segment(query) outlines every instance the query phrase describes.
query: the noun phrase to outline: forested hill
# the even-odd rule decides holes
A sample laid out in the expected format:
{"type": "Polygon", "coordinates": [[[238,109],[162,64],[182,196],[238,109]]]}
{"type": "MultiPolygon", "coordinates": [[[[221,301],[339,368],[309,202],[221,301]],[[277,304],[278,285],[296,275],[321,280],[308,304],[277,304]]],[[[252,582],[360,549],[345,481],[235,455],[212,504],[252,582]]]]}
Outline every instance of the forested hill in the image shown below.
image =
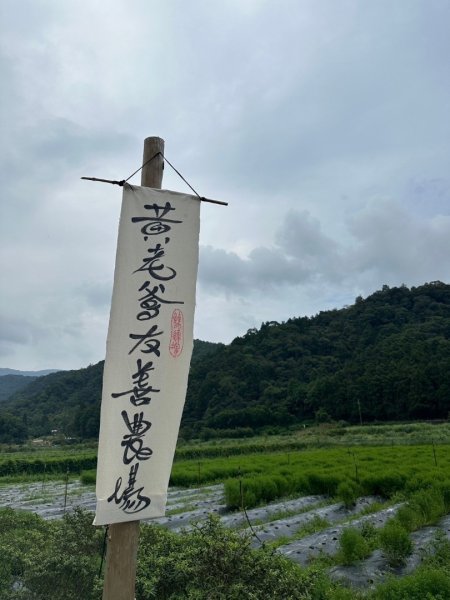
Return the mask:
{"type": "MultiPolygon", "coordinates": [[[[450,285],[435,282],[414,288],[384,288],[365,299],[357,298],[354,305],[342,309],[322,312],[313,317],[293,318],[284,323],[267,322],[225,346],[196,341],[182,426],[184,435],[212,435],[214,431],[256,429],[264,426],[287,425],[313,420],[341,419],[352,422],[365,421],[447,418],[450,408],[450,285]]],[[[37,380],[1,405],[9,414],[0,418],[0,442],[2,438],[2,419],[12,419],[23,435],[43,435],[55,428],[75,437],[92,437],[97,434],[103,362],[85,369],[53,374],[37,380]]]]}
{"type": "MultiPolygon", "coordinates": [[[[15,394],[4,399],[0,407],[0,443],[5,442],[22,441],[29,436],[35,437],[50,434],[53,429],[65,435],[80,438],[93,438],[98,435],[103,369],[104,361],[83,369],[68,371],[59,371],[30,381],[26,387],[15,394]]],[[[194,349],[191,364],[193,366],[223,345],[194,339],[194,349]]]]}
{"type": "Polygon", "coordinates": [[[268,322],[218,350],[192,369],[184,418],[184,427],[235,428],[278,424],[285,425],[312,419],[341,419],[352,422],[386,420],[447,418],[450,408],[450,286],[438,281],[408,290],[406,286],[392,288],[386,287],[365,299],[357,298],[354,305],[342,309],[323,312],[313,317],[293,318],[282,324],[268,322]]]}
{"type": "Polygon", "coordinates": [[[36,378],[34,377],[11,374],[5,375],[0,375],[0,404],[16,392],[24,388],[32,382],[36,378]]]}

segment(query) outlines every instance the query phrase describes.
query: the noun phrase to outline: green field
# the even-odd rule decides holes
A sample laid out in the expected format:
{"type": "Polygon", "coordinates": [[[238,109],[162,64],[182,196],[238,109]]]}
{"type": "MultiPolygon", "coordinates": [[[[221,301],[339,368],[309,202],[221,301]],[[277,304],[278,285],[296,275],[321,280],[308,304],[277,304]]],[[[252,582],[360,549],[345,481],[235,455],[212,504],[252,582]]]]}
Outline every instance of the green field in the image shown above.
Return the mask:
{"type": "MultiPolygon", "coordinates": [[[[350,473],[356,460],[351,453],[362,453],[357,460],[362,462],[360,476],[369,473],[369,459],[360,448],[385,447],[385,452],[380,448],[381,454],[374,454],[381,460],[388,462],[402,456],[400,447],[419,447],[418,456],[425,465],[429,456],[434,466],[434,452],[438,458],[438,467],[446,465],[444,447],[450,443],[450,422],[393,424],[354,426],[328,424],[288,431],[284,435],[264,436],[231,440],[198,441],[186,443],[180,440],[176,451],[172,479],[173,485],[194,485],[218,481],[237,476],[239,469],[242,475],[256,474],[271,468],[286,470],[286,462],[292,471],[303,466],[301,457],[307,450],[327,450],[319,460],[320,454],[312,454],[318,461],[317,466],[321,472],[328,462],[342,461],[339,477],[345,472],[350,473]],[[248,465],[249,461],[258,465],[253,471],[248,465]],[[264,467],[257,454],[271,457],[263,459],[264,467]]],[[[26,445],[13,447],[4,445],[0,449],[0,478],[16,479],[39,478],[44,475],[48,478],[57,477],[68,472],[75,475],[96,467],[96,447],[84,445],[77,446],[48,446],[37,448],[26,445]]]]}
{"type": "MultiPolygon", "coordinates": [[[[400,568],[412,551],[411,532],[436,523],[450,510],[450,425],[423,423],[349,427],[344,425],[330,424],[287,432],[283,435],[179,444],[171,476],[172,486],[191,487],[224,482],[226,503],[231,510],[263,505],[271,501],[313,494],[337,499],[351,507],[359,496],[374,495],[399,506],[395,515],[376,531],[373,527],[353,528],[353,521],[346,523],[339,540],[337,555],[320,558],[307,569],[301,568],[276,552],[275,547],[287,541],[280,540],[259,550],[251,550],[251,539],[237,531],[231,531],[213,519],[180,534],[142,524],[137,586],[137,600],[168,598],[216,599],[223,598],[338,600],[443,600],[450,597],[450,543],[444,539],[433,540],[433,552],[425,557],[415,573],[403,578],[389,580],[372,590],[350,590],[329,580],[327,569],[332,565],[356,566],[377,550],[383,552],[393,570],[400,568]]],[[[33,598],[51,600],[79,598],[81,588],[86,599],[100,600],[101,594],[102,531],[91,527],[92,516],[81,512],[68,515],[61,521],[44,521],[35,515],[0,509],[0,549],[3,559],[0,575],[0,600],[28,598],[26,590],[32,590],[33,598]],[[18,580],[24,588],[13,589],[18,580]]],[[[0,453],[0,482],[57,479],[69,473],[91,483],[95,482],[96,453],[94,447],[9,448],[0,453]]],[[[293,535],[300,537],[327,527],[327,522],[318,518],[293,535]]],[[[372,510],[380,510],[385,504],[375,503],[372,510]]]]}

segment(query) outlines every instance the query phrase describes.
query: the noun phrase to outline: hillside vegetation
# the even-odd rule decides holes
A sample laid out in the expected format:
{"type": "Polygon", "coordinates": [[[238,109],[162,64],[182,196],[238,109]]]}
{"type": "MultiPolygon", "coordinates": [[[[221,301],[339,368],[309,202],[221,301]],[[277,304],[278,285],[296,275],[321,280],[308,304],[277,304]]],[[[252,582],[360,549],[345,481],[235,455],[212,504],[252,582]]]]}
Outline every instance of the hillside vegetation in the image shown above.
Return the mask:
{"type": "Polygon", "coordinates": [[[183,426],[195,429],[199,427],[221,428],[256,427],[276,424],[283,425],[310,420],[345,420],[350,422],[447,418],[450,407],[450,286],[438,281],[419,287],[409,289],[405,286],[394,288],[385,287],[364,300],[360,296],[352,306],[320,313],[314,317],[293,318],[282,324],[269,322],[224,346],[192,369],[183,426]]]}
{"type": "MultiPolygon", "coordinates": [[[[0,443],[21,442],[29,436],[47,436],[53,431],[82,439],[89,439],[98,437],[103,370],[104,360],[85,369],[55,372],[43,377],[35,378],[24,388],[17,393],[4,399],[0,409],[0,443]]],[[[193,367],[206,356],[223,345],[195,340],[192,361],[193,367]]]]}
{"type": "MultiPolygon", "coordinates": [[[[426,419],[446,419],[450,410],[450,286],[439,281],[410,289],[405,286],[391,288],[387,286],[365,299],[358,297],[352,306],[320,313],[316,316],[293,318],[283,323],[268,322],[225,345],[196,341],[182,426],[182,435],[210,437],[252,434],[255,429],[281,427],[314,421],[344,420],[350,423],[426,419]]],[[[103,362],[83,370],[52,374],[37,380],[3,403],[4,411],[0,415],[0,441],[2,441],[2,420],[16,418],[23,427],[23,435],[45,435],[55,428],[80,438],[95,437],[97,433],[103,362]]]]}
{"type": "Polygon", "coordinates": [[[0,375],[0,403],[4,402],[8,398],[20,390],[28,386],[36,377],[25,376],[21,375],[9,374],[4,375],[0,375]]]}

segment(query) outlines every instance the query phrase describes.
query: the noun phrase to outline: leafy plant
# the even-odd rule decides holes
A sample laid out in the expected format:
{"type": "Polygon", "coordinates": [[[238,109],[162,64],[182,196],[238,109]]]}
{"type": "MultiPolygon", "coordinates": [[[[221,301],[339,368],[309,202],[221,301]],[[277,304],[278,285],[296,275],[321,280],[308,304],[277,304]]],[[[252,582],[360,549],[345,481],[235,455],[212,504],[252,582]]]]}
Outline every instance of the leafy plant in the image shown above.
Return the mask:
{"type": "Polygon", "coordinates": [[[340,597],[335,594],[339,586],[332,584],[323,572],[316,568],[302,569],[287,559],[269,550],[251,550],[249,538],[223,527],[216,518],[211,518],[206,522],[196,527],[191,531],[178,535],[154,526],[142,526],[141,531],[141,542],[139,554],[136,600],[174,600],[184,598],[194,600],[292,600],[320,600],[349,599],[355,597],[343,591],[340,597]]]}
{"type": "Polygon", "coordinates": [[[97,578],[102,552],[102,531],[92,527],[92,516],[88,513],[78,510],[73,513],[67,513],[61,521],[46,522],[35,515],[7,510],[0,510],[0,553],[2,557],[0,573],[0,600],[22,599],[27,600],[77,600],[81,598],[88,600],[99,600],[97,578]]]}
{"type": "Polygon", "coordinates": [[[96,470],[85,470],[81,472],[80,481],[85,485],[90,485],[95,484],[96,480],[96,470]]]}
{"type": "Polygon", "coordinates": [[[350,527],[344,529],[340,535],[339,544],[339,549],[337,559],[340,562],[345,565],[351,565],[367,557],[370,553],[370,548],[365,538],[359,530],[355,528],[350,527]]]}
{"type": "Polygon", "coordinates": [[[441,490],[436,487],[420,490],[413,493],[406,504],[400,508],[397,512],[396,518],[405,529],[409,531],[413,531],[421,527],[435,523],[441,517],[446,513],[446,507],[441,490]]]}
{"type": "Polygon", "coordinates": [[[343,502],[346,508],[350,508],[355,505],[357,500],[361,494],[360,487],[354,482],[350,480],[346,480],[339,483],[336,494],[337,498],[343,502]]]}
{"type": "Polygon", "coordinates": [[[442,569],[425,568],[421,567],[413,574],[400,579],[391,579],[377,587],[375,591],[369,595],[370,600],[447,600],[450,596],[450,577],[449,573],[442,569]]]}
{"type": "Polygon", "coordinates": [[[389,562],[390,566],[399,566],[403,564],[408,556],[412,553],[413,545],[407,530],[395,519],[392,519],[386,523],[379,533],[380,546],[389,562]]]}

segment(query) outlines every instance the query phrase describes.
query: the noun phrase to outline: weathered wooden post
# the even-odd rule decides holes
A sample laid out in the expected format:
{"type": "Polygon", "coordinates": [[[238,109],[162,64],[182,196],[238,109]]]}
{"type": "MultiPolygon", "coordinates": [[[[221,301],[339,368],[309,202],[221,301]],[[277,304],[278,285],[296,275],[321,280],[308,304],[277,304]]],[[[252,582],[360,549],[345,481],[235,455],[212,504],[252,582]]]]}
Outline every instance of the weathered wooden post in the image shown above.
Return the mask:
{"type": "MultiPolygon", "coordinates": [[[[139,520],[121,523],[111,524],[108,530],[108,537],[103,595],[103,600],[134,600],[138,543],[139,537],[139,520]]],[[[144,166],[141,172],[141,186],[161,189],[164,163],[164,140],[158,137],[150,137],[145,139],[144,143],[143,162],[144,166]]]]}

